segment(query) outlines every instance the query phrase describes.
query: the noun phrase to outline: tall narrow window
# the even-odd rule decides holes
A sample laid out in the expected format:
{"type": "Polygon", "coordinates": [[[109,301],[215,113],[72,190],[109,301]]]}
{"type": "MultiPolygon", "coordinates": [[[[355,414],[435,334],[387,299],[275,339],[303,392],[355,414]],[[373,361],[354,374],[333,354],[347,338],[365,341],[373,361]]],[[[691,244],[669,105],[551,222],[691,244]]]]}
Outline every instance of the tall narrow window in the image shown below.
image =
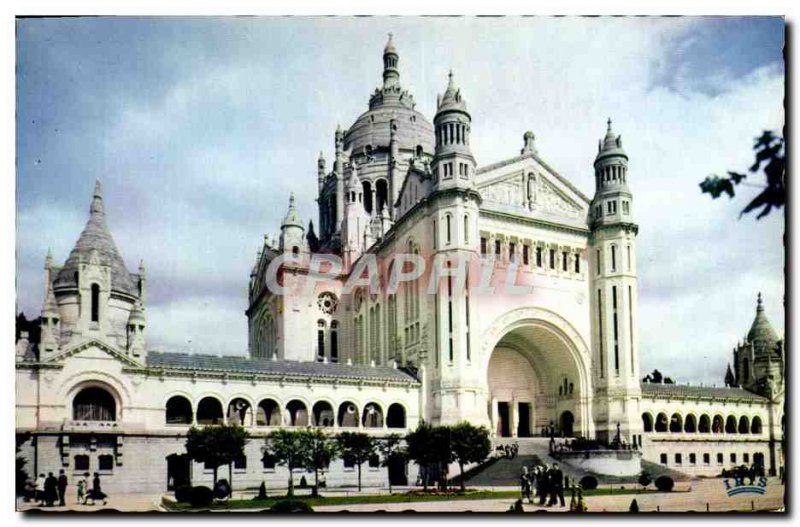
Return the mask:
{"type": "Polygon", "coordinates": [[[528,264],[529,266],[529,247],[526,243],[526,245],[523,245],[523,265],[527,266],[528,264]]]}
{"type": "Polygon", "coordinates": [[[555,249],[550,249],[549,252],[549,265],[550,269],[555,269],[555,249]]]}
{"type": "Polygon", "coordinates": [[[634,374],[634,350],[633,327],[632,317],[633,309],[632,286],[628,285],[629,299],[629,330],[630,354],[631,370],[631,374],[634,374]]]}
{"type": "Polygon", "coordinates": [[[317,358],[318,362],[322,362],[325,357],[325,323],[323,320],[319,320],[317,326],[317,358]]]}
{"type": "Polygon", "coordinates": [[[597,296],[598,304],[598,319],[599,341],[599,353],[600,373],[600,377],[603,378],[604,376],[604,357],[603,334],[603,327],[602,304],[602,290],[598,289],[597,296]]]}
{"type": "Polygon", "coordinates": [[[482,255],[486,255],[487,254],[488,246],[488,241],[485,237],[481,237],[480,240],[480,251],[482,255]]]}
{"type": "Polygon", "coordinates": [[[452,219],[450,215],[446,215],[445,217],[446,221],[446,243],[449,244],[451,243],[451,219],[452,219]]]}
{"type": "Polygon", "coordinates": [[[439,286],[436,289],[437,292],[434,296],[434,313],[435,317],[434,324],[435,335],[434,339],[435,347],[435,364],[438,368],[439,364],[439,360],[440,348],[439,344],[440,338],[439,339],[440,331],[439,333],[440,321],[440,312],[439,314],[440,306],[438,301],[439,299],[439,286]]]}
{"type": "Polygon", "coordinates": [[[331,322],[330,343],[330,362],[334,363],[338,362],[338,321],[331,322]]]}
{"type": "Polygon", "coordinates": [[[611,245],[611,269],[612,271],[616,271],[616,245],[611,245]]]}
{"type": "Polygon", "coordinates": [[[469,215],[464,215],[464,240],[465,244],[469,244],[469,215]]]}
{"type": "Polygon", "coordinates": [[[568,254],[565,250],[562,253],[562,271],[566,272],[568,268],[568,254]]]}
{"type": "Polygon", "coordinates": [[[514,263],[515,259],[516,247],[516,243],[512,242],[509,245],[509,260],[514,263]]]}
{"type": "Polygon", "coordinates": [[[619,374],[619,351],[618,328],[617,299],[617,286],[612,286],[612,298],[613,320],[614,353],[614,357],[615,371],[618,376],[619,374]]]}
{"type": "Polygon", "coordinates": [[[448,324],[449,346],[449,362],[452,363],[454,358],[453,323],[453,310],[452,287],[452,276],[448,276],[447,286],[448,288],[448,324]]]}
{"type": "Polygon", "coordinates": [[[91,289],[91,322],[99,322],[99,296],[100,288],[98,284],[92,284],[91,289]]]}
{"type": "Polygon", "coordinates": [[[601,249],[597,249],[596,254],[596,261],[597,273],[598,275],[602,274],[602,256],[601,249]]]}
{"type": "Polygon", "coordinates": [[[495,242],[495,255],[499,256],[501,253],[501,241],[498,239],[496,239],[495,242]]]}
{"type": "Polygon", "coordinates": [[[435,219],[432,222],[433,241],[433,245],[434,249],[438,249],[438,240],[437,223],[435,219]]]}
{"type": "Polygon", "coordinates": [[[536,247],[536,266],[538,267],[542,267],[542,248],[540,247],[536,247]]]}
{"type": "Polygon", "coordinates": [[[580,273],[580,254],[575,253],[574,258],[574,267],[575,273],[580,273]]]}
{"type": "Polygon", "coordinates": [[[632,269],[631,247],[629,244],[627,247],[627,267],[628,271],[631,271],[632,269]]]}

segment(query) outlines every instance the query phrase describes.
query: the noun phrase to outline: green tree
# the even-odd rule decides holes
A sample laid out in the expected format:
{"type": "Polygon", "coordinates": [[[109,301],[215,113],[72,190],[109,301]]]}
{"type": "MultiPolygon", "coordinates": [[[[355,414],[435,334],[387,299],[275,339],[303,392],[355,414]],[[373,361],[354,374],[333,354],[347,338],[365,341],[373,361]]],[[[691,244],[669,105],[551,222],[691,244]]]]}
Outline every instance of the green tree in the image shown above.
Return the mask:
{"type": "Polygon", "coordinates": [[[434,428],[429,424],[422,420],[415,430],[407,434],[405,438],[406,444],[406,454],[408,458],[413,461],[422,469],[423,475],[422,479],[424,490],[427,491],[428,485],[428,478],[431,465],[437,461],[438,457],[436,451],[434,428]]]}
{"type": "MultiPolygon", "coordinates": [[[[378,441],[378,445],[377,448],[381,455],[382,459],[381,465],[388,469],[391,463],[397,460],[403,460],[406,456],[405,449],[401,443],[402,437],[397,434],[390,434],[390,435],[378,441]]],[[[392,492],[392,481],[390,476],[389,478],[389,487],[390,495],[392,492]]]]}
{"type": "Polygon", "coordinates": [[[374,438],[365,433],[353,432],[342,432],[337,437],[338,447],[343,459],[352,461],[357,466],[358,478],[358,491],[361,492],[361,483],[362,465],[369,460],[370,457],[376,454],[376,442],[374,438]]]}
{"type": "Polygon", "coordinates": [[[335,441],[319,428],[313,428],[302,432],[301,437],[302,444],[301,449],[306,451],[307,455],[305,459],[305,468],[314,472],[315,482],[312,492],[312,496],[317,496],[319,487],[319,471],[327,468],[330,464],[338,456],[338,446],[335,441]]]}
{"type": "Polygon", "coordinates": [[[265,446],[263,450],[264,455],[268,455],[274,458],[277,464],[288,467],[289,475],[287,497],[294,497],[293,468],[305,468],[308,464],[309,453],[308,448],[309,443],[305,437],[305,430],[286,430],[280,429],[268,435],[265,440],[265,446]]]}
{"type": "Polygon", "coordinates": [[[448,468],[450,463],[454,461],[454,457],[452,441],[452,428],[448,426],[439,426],[433,427],[432,434],[432,450],[431,455],[437,469],[437,473],[439,478],[439,485],[442,490],[446,490],[448,482],[448,468]]]}
{"type": "Polygon", "coordinates": [[[465,489],[464,470],[464,465],[470,463],[482,463],[489,455],[491,451],[491,443],[489,437],[489,431],[484,427],[477,427],[467,422],[462,422],[450,427],[450,445],[454,461],[458,463],[460,471],[460,481],[462,493],[465,489]]]}
{"type": "MultiPolygon", "coordinates": [[[[767,185],[752,184],[763,189],[741,212],[739,217],[760,208],[761,210],[755,219],[760,219],[768,215],[773,208],[781,208],[785,203],[785,164],[784,139],[770,131],[764,131],[760,137],[756,138],[754,146],[755,156],[754,164],[748,169],[751,174],[756,174],[763,169],[767,185]]],[[[709,176],[699,184],[702,193],[709,193],[714,200],[723,194],[727,194],[732,199],[735,194],[734,186],[746,184],[747,174],[728,170],[726,178],[715,175],[709,176]]]]}
{"type": "MultiPolygon", "coordinates": [[[[231,466],[234,460],[244,455],[244,448],[249,438],[247,431],[242,426],[235,425],[211,425],[200,428],[192,426],[188,432],[185,445],[187,455],[196,462],[203,463],[208,467],[212,468],[214,485],[216,485],[219,466],[228,465],[232,477],[232,473],[231,466]]],[[[234,484],[231,477],[230,485],[232,490],[234,484]]]]}

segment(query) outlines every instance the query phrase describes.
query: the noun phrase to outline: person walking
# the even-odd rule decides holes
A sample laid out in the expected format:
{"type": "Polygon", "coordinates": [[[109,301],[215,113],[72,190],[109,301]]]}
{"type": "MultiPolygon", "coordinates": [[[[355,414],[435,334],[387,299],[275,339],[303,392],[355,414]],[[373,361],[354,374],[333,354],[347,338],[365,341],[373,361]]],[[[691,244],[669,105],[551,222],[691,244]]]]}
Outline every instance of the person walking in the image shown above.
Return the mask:
{"type": "Polygon", "coordinates": [[[87,495],[86,491],[87,487],[87,481],[88,473],[84,473],[82,478],[78,480],[77,485],[77,502],[80,504],[86,504],[87,495]]]}
{"type": "Polygon", "coordinates": [[[45,504],[49,507],[53,506],[57,498],[57,480],[51,471],[49,472],[44,484],[45,504]]]}
{"type": "Polygon", "coordinates": [[[551,496],[549,505],[556,505],[557,499],[561,507],[565,507],[565,502],[563,492],[564,478],[563,474],[558,465],[555,462],[552,466],[551,475],[551,496]]]}
{"type": "Polygon", "coordinates": [[[35,488],[35,498],[39,503],[40,507],[45,505],[45,476],[42,472],[36,479],[34,484],[35,488]]]}
{"type": "Polygon", "coordinates": [[[546,466],[540,467],[538,480],[539,482],[537,489],[539,496],[539,505],[541,506],[545,505],[545,502],[550,492],[550,488],[549,472],[546,466]]]}
{"type": "Polygon", "coordinates": [[[59,506],[65,506],[65,501],[66,491],[68,484],[68,480],[64,469],[60,469],[59,474],[57,481],[57,488],[58,492],[59,506]]]}
{"type": "Polygon", "coordinates": [[[522,467],[522,474],[520,478],[521,499],[527,499],[530,504],[531,500],[531,488],[530,475],[527,467],[522,467]]]}
{"type": "Polygon", "coordinates": [[[90,491],[89,496],[92,500],[92,506],[97,502],[95,501],[102,499],[103,501],[103,505],[107,505],[107,495],[102,491],[100,478],[99,473],[95,472],[92,482],[92,487],[90,491]]]}

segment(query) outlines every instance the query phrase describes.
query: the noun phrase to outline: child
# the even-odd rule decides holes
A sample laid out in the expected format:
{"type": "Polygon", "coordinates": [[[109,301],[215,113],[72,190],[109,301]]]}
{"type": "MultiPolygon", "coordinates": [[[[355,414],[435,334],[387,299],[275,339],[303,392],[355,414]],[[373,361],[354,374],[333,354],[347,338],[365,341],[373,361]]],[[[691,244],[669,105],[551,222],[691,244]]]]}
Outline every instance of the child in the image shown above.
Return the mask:
{"type": "Polygon", "coordinates": [[[79,480],[77,484],[77,500],[79,504],[85,504],[86,498],[86,485],[87,483],[85,477],[79,480]]]}

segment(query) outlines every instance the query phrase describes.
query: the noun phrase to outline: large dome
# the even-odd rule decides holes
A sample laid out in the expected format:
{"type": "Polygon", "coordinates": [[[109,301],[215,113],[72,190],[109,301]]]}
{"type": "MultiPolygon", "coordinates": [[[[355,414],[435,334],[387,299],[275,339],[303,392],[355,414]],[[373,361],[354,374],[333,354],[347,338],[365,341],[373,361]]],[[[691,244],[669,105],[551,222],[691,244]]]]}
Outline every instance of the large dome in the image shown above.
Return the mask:
{"type": "Polygon", "coordinates": [[[761,295],[759,292],[757,303],[757,314],[750,329],[746,338],[755,345],[757,352],[770,352],[774,351],[780,339],[767,318],[763,306],[761,295]]]}
{"type": "Polygon", "coordinates": [[[413,96],[400,85],[399,76],[399,58],[396,47],[390,35],[389,41],[384,49],[383,60],[384,64],[383,85],[375,90],[369,101],[369,110],[362,114],[347,131],[344,138],[344,148],[354,154],[366,153],[377,148],[388,148],[390,141],[390,121],[394,119],[397,127],[396,136],[400,149],[414,151],[421,145],[424,152],[432,154],[434,150],[434,127],[420,112],[416,111],[413,96]]]}
{"type": "Polygon", "coordinates": [[[388,147],[390,140],[390,122],[393,118],[397,124],[396,136],[399,148],[405,150],[416,150],[417,146],[421,146],[424,152],[432,154],[434,150],[434,130],[432,124],[419,112],[413,109],[405,107],[401,104],[383,104],[362,114],[346,132],[344,140],[344,148],[356,154],[364,152],[367,147],[374,149],[380,147],[388,147]]]}

